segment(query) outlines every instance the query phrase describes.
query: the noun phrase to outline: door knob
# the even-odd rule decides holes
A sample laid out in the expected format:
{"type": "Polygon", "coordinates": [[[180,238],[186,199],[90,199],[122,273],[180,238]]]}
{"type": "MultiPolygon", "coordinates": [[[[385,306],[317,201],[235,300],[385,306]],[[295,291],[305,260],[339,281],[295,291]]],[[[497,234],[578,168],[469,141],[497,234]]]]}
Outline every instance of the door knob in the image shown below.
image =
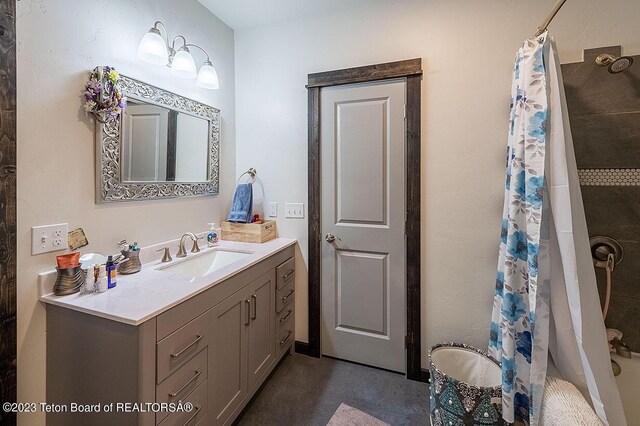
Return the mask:
{"type": "Polygon", "coordinates": [[[332,243],[336,238],[333,234],[329,233],[327,233],[325,237],[325,238],[327,242],[332,243]]]}

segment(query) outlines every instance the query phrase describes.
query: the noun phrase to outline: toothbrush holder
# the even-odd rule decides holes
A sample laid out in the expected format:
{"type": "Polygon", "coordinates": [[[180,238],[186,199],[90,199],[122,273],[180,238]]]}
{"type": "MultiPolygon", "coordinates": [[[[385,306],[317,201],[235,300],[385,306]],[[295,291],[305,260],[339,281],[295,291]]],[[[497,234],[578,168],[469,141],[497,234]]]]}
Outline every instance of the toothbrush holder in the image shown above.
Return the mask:
{"type": "Polygon", "coordinates": [[[132,274],[136,273],[140,271],[142,267],[139,256],[141,250],[122,250],[121,253],[123,256],[123,258],[118,265],[118,273],[126,275],[127,274],[132,274]]]}

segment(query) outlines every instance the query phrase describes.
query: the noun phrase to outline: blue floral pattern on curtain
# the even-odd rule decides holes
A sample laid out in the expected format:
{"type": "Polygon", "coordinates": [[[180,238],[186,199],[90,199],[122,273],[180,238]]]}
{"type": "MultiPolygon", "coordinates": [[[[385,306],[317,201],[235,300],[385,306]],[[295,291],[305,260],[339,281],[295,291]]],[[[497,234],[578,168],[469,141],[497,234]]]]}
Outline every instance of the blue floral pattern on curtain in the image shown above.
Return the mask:
{"type": "Polygon", "coordinates": [[[539,261],[541,242],[546,239],[543,221],[543,205],[545,189],[545,144],[547,137],[547,109],[548,105],[545,61],[546,33],[540,37],[526,41],[516,56],[510,110],[510,123],[506,162],[506,182],[501,238],[488,352],[502,365],[502,379],[503,419],[509,422],[519,419],[528,421],[533,425],[537,424],[545,375],[548,346],[548,310],[548,292],[543,288],[549,281],[539,275],[539,261]]]}

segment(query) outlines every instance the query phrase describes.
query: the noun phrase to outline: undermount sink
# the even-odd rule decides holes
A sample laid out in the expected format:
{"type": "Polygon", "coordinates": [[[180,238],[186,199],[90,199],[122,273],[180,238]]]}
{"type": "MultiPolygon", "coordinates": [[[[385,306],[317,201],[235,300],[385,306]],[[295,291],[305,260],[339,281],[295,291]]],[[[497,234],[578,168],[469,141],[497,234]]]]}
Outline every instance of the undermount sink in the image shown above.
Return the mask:
{"type": "Polygon", "coordinates": [[[214,250],[194,255],[190,255],[186,258],[176,260],[174,263],[161,266],[157,269],[161,271],[175,273],[191,280],[208,275],[228,265],[246,258],[253,253],[247,252],[231,251],[219,249],[214,250]]]}

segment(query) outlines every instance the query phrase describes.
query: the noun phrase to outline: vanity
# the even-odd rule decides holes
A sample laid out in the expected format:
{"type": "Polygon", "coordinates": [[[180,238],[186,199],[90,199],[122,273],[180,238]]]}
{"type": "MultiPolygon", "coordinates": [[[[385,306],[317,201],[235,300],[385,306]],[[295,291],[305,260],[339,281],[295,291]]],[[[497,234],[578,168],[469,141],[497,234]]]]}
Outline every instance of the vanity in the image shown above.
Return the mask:
{"type": "Polygon", "coordinates": [[[46,294],[39,299],[47,305],[47,402],[54,407],[66,407],[67,411],[47,413],[47,425],[227,425],[233,422],[284,355],[294,349],[294,316],[295,240],[278,238],[267,243],[257,244],[222,241],[220,246],[167,263],[158,260],[145,264],[139,274],[118,277],[117,287],[101,294],[58,296],[46,294]]]}
{"type": "MultiPolygon", "coordinates": [[[[131,275],[119,275],[116,287],[102,293],[55,296],[52,292],[56,271],[39,274],[40,300],[47,305],[47,359],[46,405],[38,408],[46,413],[47,425],[191,425],[229,425],[234,421],[282,358],[294,348],[295,306],[295,239],[277,238],[262,244],[221,241],[218,247],[198,250],[196,234],[184,233],[173,261],[168,250],[179,245],[176,241],[141,249],[142,271],[131,275]],[[184,236],[189,236],[195,241],[191,254],[184,249],[184,236]],[[166,252],[161,261],[156,249],[166,252]]],[[[117,113],[96,114],[96,204],[219,195],[220,110],[135,79],[121,75],[109,67],[95,67],[84,92],[91,111],[97,103],[96,92],[108,101],[124,99],[127,108],[117,104],[117,113]],[[103,96],[106,90],[114,96],[103,96]]]]}

